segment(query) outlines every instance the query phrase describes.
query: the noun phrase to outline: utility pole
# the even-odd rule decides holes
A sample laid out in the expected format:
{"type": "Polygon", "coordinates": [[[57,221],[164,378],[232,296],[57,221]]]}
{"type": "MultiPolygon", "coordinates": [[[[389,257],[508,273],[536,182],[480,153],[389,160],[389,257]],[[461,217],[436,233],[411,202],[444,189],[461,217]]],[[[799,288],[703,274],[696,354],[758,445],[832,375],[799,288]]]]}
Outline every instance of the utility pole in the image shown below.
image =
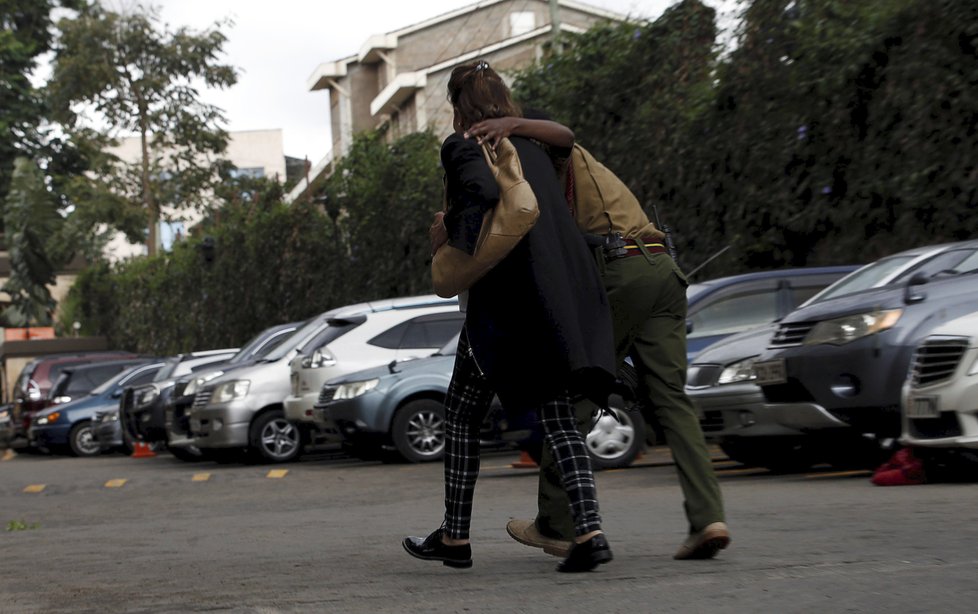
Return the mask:
{"type": "Polygon", "coordinates": [[[558,41],[560,33],[559,0],[549,0],[549,4],[551,24],[552,47],[555,54],[560,52],[558,41]]]}

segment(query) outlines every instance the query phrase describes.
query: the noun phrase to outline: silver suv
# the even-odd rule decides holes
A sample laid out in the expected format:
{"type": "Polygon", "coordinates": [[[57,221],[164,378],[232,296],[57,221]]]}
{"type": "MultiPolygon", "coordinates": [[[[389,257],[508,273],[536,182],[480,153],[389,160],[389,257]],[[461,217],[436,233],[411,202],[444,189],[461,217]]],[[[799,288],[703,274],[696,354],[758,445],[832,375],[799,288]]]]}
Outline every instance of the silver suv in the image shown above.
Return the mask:
{"type": "MultiPolygon", "coordinates": [[[[293,359],[306,355],[348,333],[377,315],[400,309],[411,303],[430,305],[434,300],[451,303],[434,297],[419,297],[412,299],[394,299],[339,308],[322,314],[310,320],[288,339],[261,360],[226,373],[206,383],[197,391],[189,416],[190,441],[208,457],[226,450],[245,450],[251,455],[268,462],[278,463],[292,461],[301,454],[304,443],[308,442],[313,429],[307,426],[302,427],[285,416],[284,401],[290,392],[289,366],[293,359]]],[[[395,359],[384,356],[371,364],[376,365],[395,359]]]]}

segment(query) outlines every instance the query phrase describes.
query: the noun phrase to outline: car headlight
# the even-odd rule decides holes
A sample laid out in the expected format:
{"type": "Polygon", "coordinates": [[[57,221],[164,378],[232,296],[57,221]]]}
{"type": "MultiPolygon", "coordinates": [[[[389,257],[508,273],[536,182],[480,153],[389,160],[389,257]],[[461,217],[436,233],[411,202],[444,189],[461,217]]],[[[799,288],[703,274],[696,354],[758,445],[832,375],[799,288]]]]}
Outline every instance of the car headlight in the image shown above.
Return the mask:
{"type": "Polygon", "coordinates": [[[134,394],[134,403],[136,407],[141,407],[153,403],[159,396],[159,389],[154,385],[150,385],[136,390],[134,394]]]}
{"type": "Polygon", "coordinates": [[[68,402],[72,400],[72,396],[62,395],[51,399],[51,404],[54,405],[63,404],[68,402]]]}
{"type": "Polygon", "coordinates": [[[41,426],[46,425],[52,424],[58,421],[61,416],[61,412],[53,412],[43,416],[37,417],[36,424],[41,426]]]}
{"type": "Polygon", "coordinates": [[[805,345],[827,344],[842,345],[891,328],[897,323],[902,314],[903,309],[892,309],[848,316],[820,322],[814,326],[804,340],[805,345]]]}
{"type": "Polygon", "coordinates": [[[212,371],[192,379],[188,383],[183,392],[184,396],[194,395],[204,384],[224,374],[223,371],[212,371]]]}
{"type": "Polygon", "coordinates": [[[756,376],[753,371],[753,365],[758,356],[755,356],[732,363],[725,366],[718,377],[717,384],[721,385],[737,383],[754,380],[756,376]]]}
{"type": "Polygon", "coordinates": [[[336,364],[335,356],[330,353],[328,349],[325,348],[321,348],[316,350],[310,355],[304,357],[301,364],[304,369],[315,369],[328,366],[332,366],[336,364]]]}
{"type": "Polygon", "coordinates": [[[333,400],[350,399],[355,398],[362,395],[376,387],[379,383],[379,379],[374,379],[345,383],[338,386],[333,400]]]}
{"type": "Polygon", "coordinates": [[[247,396],[250,385],[250,380],[235,380],[224,383],[216,387],[211,397],[211,401],[215,403],[224,403],[247,396]]]}

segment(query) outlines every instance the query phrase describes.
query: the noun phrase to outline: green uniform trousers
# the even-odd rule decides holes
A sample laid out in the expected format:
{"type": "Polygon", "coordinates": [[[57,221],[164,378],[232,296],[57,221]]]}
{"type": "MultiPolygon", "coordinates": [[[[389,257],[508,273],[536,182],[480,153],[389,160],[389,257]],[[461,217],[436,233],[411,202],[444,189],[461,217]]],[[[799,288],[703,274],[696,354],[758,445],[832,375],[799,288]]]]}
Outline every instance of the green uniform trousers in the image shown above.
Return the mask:
{"type": "MultiPolygon", "coordinates": [[[[643,404],[662,427],[674,459],[685,500],[684,506],[691,533],[701,530],[710,523],[724,520],[722,497],[695,408],[684,390],[687,363],[686,354],[686,278],[669,255],[644,253],[603,263],[599,255],[599,266],[612,311],[617,358],[620,365],[627,355],[631,357],[639,378],[639,393],[646,400],[643,404]]],[[[537,523],[544,532],[554,532],[570,540],[575,535],[567,496],[549,450],[544,446],[541,462],[537,523]]],[[[586,435],[595,408],[587,401],[576,406],[578,425],[586,435]]]]}

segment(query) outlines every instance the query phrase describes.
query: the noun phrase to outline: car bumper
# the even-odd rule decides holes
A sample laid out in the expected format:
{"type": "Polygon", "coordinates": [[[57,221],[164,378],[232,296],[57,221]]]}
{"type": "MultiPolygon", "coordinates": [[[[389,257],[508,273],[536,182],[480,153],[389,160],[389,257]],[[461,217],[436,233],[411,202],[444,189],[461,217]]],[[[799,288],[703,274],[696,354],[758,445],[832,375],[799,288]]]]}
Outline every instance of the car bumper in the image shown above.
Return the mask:
{"type": "Polygon", "coordinates": [[[94,437],[103,451],[121,447],[123,443],[121,424],[117,419],[112,421],[100,422],[94,423],[92,431],[94,437]]]}
{"type": "Polygon", "coordinates": [[[902,396],[902,431],[900,442],[906,446],[937,448],[978,448],[978,376],[966,376],[938,385],[915,389],[910,391],[905,385],[902,396]],[[929,397],[936,403],[939,413],[934,418],[908,418],[909,407],[914,398],[929,397]]]}
{"type": "Polygon", "coordinates": [[[318,392],[314,393],[310,393],[299,396],[291,395],[284,400],[284,415],[287,420],[297,423],[318,423],[315,416],[314,407],[318,397],[318,392]]]}
{"type": "Polygon", "coordinates": [[[782,424],[779,419],[780,415],[778,408],[766,405],[760,388],[752,384],[732,384],[727,386],[721,386],[687,391],[699,411],[702,430],[707,438],[787,436],[795,436],[801,434],[799,430],[782,424]]]}
{"type": "Polygon", "coordinates": [[[209,406],[201,409],[195,409],[191,411],[189,424],[190,434],[193,444],[200,448],[214,448],[245,447],[249,446],[249,432],[250,420],[254,413],[250,407],[233,403],[220,407],[209,406]]]}
{"type": "Polygon", "coordinates": [[[31,426],[28,430],[28,441],[31,446],[36,446],[43,447],[65,445],[68,443],[68,435],[72,425],[66,424],[67,425],[44,426],[31,426]]]}

